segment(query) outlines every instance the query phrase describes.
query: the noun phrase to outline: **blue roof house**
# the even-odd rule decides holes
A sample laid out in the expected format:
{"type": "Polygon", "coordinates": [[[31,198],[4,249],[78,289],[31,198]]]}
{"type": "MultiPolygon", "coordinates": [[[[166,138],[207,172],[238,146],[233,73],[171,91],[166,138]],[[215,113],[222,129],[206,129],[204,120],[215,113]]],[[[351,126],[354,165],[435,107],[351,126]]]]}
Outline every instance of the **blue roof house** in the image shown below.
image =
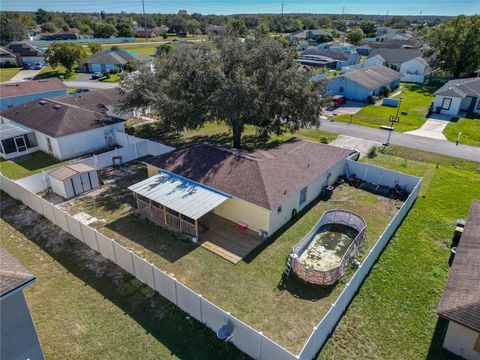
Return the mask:
{"type": "Polygon", "coordinates": [[[80,71],[93,73],[94,72],[113,71],[115,70],[122,71],[127,63],[141,63],[152,64],[153,58],[147,55],[137,53],[132,51],[120,50],[107,50],[98,52],[83,60],[79,66],[80,71]]]}
{"type": "Polygon", "coordinates": [[[370,67],[351,71],[335,77],[329,80],[327,87],[328,92],[332,95],[343,95],[346,99],[356,101],[368,101],[370,96],[375,97],[382,94],[385,88],[392,90],[399,86],[402,75],[398,72],[382,65],[377,65],[370,67]]]}

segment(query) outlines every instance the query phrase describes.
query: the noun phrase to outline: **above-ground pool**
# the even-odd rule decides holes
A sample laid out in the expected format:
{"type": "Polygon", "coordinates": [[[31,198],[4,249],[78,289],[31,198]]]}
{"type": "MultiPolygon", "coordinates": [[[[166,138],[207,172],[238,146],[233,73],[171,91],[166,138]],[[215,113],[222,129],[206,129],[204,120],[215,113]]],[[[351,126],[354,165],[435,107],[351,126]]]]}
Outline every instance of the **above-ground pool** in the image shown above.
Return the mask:
{"type": "Polygon", "coordinates": [[[339,210],[335,210],[325,212],[317,223],[307,235],[292,249],[291,258],[291,264],[293,272],[300,278],[310,283],[322,285],[329,285],[333,284],[344,275],[346,269],[354,255],[360,246],[365,234],[366,226],[365,221],[359,216],[351,212],[339,210]]]}

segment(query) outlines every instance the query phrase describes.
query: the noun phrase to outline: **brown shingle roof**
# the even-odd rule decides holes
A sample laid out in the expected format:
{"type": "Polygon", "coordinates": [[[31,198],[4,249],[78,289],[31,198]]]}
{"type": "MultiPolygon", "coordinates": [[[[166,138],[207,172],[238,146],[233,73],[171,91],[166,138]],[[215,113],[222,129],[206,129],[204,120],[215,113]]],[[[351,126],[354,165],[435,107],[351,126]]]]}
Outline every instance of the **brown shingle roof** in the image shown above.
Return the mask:
{"type": "Polygon", "coordinates": [[[297,192],[351,153],[352,151],[332,146],[293,138],[273,149],[250,152],[226,149],[212,144],[204,143],[188,147],[149,159],[145,163],[174,173],[200,183],[214,188],[267,209],[273,209],[280,205],[285,199],[297,192]]]}
{"type": "Polygon", "coordinates": [[[59,102],[76,106],[96,111],[104,112],[107,110],[106,106],[114,106],[120,103],[122,99],[119,89],[113,88],[115,89],[109,89],[92,91],[85,93],[74,94],[70,94],[65,96],[57,97],[56,96],[54,100],[59,102]]]}
{"type": "Polygon", "coordinates": [[[9,51],[17,56],[26,57],[45,57],[45,53],[36,47],[32,45],[25,43],[12,43],[7,46],[8,51],[9,51]]]}
{"type": "Polygon", "coordinates": [[[1,116],[32,129],[53,137],[59,137],[113,124],[125,121],[126,120],[113,116],[107,115],[107,108],[101,104],[95,105],[95,110],[90,106],[81,107],[61,102],[62,97],[52,99],[39,99],[7,109],[1,112],[1,116]]]}
{"type": "Polygon", "coordinates": [[[443,317],[480,332],[480,201],[475,200],[472,205],[456,253],[443,294],[438,309],[438,314],[443,317]]]}
{"type": "Polygon", "coordinates": [[[0,246],[0,296],[2,297],[7,294],[11,292],[21,286],[35,279],[35,276],[28,271],[16,258],[0,246]]]}
{"type": "Polygon", "coordinates": [[[28,94],[39,93],[56,90],[67,89],[63,82],[56,78],[49,78],[51,79],[36,80],[17,82],[6,83],[0,84],[0,96],[4,98],[28,94]]]}

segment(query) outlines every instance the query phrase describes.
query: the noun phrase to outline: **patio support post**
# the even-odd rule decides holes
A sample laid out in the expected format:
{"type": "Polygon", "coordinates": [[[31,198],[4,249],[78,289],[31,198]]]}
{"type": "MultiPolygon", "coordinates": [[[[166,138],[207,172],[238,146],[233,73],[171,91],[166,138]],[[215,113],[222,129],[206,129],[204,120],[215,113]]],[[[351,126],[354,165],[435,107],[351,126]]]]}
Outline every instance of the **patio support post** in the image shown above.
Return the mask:
{"type": "Polygon", "coordinates": [[[149,205],[150,213],[150,217],[153,218],[152,203],[152,201],[149,197],[149,205]]]}
{"type": "Polygon", "coordinates": [[[164,217],[164,223],[167,224],[167,209],[164,205],[163,207],[164,217]]]}
{"type": "Polygon", "coordinates": [[[195,230],[197,240],[199,238],[198,225],[198,219],[195,219],[195,230]]]}
{"type": "Polygon", "coordinates": [[[178,217],[179,219],[179,228],[182,233],[182,215],[180,212],[178,217]]]}

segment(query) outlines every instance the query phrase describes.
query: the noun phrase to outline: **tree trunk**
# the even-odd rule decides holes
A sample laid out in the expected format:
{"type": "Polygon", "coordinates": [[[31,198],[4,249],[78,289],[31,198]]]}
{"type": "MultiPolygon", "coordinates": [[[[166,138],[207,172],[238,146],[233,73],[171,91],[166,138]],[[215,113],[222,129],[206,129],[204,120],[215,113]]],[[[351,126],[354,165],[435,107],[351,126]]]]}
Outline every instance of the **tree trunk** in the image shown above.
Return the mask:
{"type": "Polygon", "coordinates": [[[241,138],[243,127],[239,122],[234,122],[232,125],[233,143],[233,147],[237,149],[240,149],[241,147],[241,138]]]}

